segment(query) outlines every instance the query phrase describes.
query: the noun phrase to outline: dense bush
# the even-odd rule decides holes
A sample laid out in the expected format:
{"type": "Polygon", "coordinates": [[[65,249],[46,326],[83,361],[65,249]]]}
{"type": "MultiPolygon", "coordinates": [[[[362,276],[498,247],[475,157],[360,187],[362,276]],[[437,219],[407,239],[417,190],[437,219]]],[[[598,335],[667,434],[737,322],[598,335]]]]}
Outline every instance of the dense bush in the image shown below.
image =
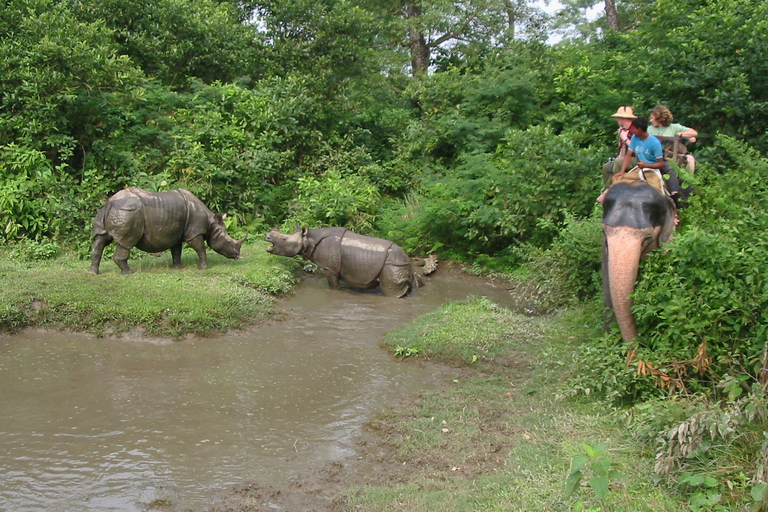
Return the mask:
{"type": "Polygon", "coordinates": [[[596,206],[589,217],[577,218],[571,214],[566,214],[563,226],[549,248],[543,249],[529,245],[520,248],[523,265],[522,280],[518,290],[526,295],[532,302],[528,307],[532,312],[541,313],[550,312],[564,306],[577,304],[583,301],[591,301],[600,297],[602,292],[601,270],[601,257],[602,231],[600,225],[601,209],[596,206]]]}
{"type": "Polygon", "coordinates": [[[706,347],[706,363],[700,372],[704,379],[718,381],[720,375],[729,372],[746,373],[756,379],[760,376],[768,317],[768,275],[768,201],[768,160],[744,144],[727,137],[720,137],[716,150],[736,162],[734,169],[722,175],[708,170],[706,166],[699,172],[698,194],[689,208],[683,211],[683,226],[666,252],[654,253],[649,259],[637,288],[635,308],[638,324],[643,332],[642,345],[655,361],[694,361],[702,344],[706,347]]]}
{"type": "Polygon", "coordinates": [[[561,228],[567,211],[576,216],[589,215],[599,192],[599,163],[589,151],[580,149],[567,137],[557,137],[545,127],[533,127],[526,130],[509,130],[494,154],[476,153],[462,155],[454,169],[423,175],[419,204],[415,216],[422,217],[418,222],[428,230],[430,240],[439,241],[446,247],[464,254],[493,254],[510,246],[528,242],[541,247],[547,247],[561,228]]]}

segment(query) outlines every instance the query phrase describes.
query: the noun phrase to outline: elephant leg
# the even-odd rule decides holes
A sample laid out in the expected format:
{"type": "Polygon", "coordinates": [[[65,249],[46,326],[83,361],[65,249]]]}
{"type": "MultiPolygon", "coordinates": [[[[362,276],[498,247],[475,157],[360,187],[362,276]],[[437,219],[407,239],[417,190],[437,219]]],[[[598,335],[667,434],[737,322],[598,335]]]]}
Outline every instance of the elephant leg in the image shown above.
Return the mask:
{"type": "Polygon", "coordinates": [[[176,245],[171,248],[172,262],[172,268],[180,269],[185,267],[181,262],[182,242],[176,245]]]}
{"type": "Polygon", "coordinates": [[[380,277],[380,286],[383,294],[387,296],[402,297],[408,294],[410,290],[413,276],[412,266],[408,265],[384,265],[380,277]]]}
{"type": "Polygon", "coordinates": [[[129,267],[127,263],[130,253],[130,249],[117,244],[114,254],[113,259],[120,269],[122,274],[132,274],[133,272],[129,267]]]}
{"type": "Polygon", "coordinates": [[[187,242],[196,252],[199,258],[198,269],[205,269],[209,268],[207,261],[206,251],[204,241],[202,235],[198,235],[187,242]]]}
{"type": "Polygon", "coordinates": [[[100,273],[99,269],[104,250],[114,239],[108,234],[94,235],[94,244],[91,253],[91,264],[88,273],[90,274],[97,275],[100,273]]]}

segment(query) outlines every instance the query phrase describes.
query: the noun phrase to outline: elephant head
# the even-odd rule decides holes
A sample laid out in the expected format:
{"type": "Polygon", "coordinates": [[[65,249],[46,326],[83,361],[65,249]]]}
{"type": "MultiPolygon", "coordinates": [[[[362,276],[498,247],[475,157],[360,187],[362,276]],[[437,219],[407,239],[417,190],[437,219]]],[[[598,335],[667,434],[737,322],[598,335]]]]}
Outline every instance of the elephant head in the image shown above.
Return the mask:
{"type": "Polygon", "coordinates": [[[631,310],[632,302],[631,296],[637,280],[640,261],[646,257],[648,253],[670,239],[675,227],[675,207],[674,202],[644,181],[615,183],[609,190],[604,199],[602,224],[603,234],[603,286],[605,306],[612,309],[624,340],[629,341],[637,336],[637,327],[631,310]]]}

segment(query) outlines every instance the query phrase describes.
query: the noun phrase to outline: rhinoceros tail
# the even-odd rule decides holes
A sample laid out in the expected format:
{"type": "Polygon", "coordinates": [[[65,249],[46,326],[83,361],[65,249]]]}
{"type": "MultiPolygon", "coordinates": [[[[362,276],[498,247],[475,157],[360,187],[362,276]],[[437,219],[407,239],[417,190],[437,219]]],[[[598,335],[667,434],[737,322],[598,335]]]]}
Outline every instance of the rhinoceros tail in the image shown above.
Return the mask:
{"type": "Polygon", "coordinates": [[[103,235],[107,233],[105,226],[105,220],[108,209],[110,205],[109,203],[105,204],[99,209],[94,217],[93,224],[92,232],[93,236],[103,235]]]}

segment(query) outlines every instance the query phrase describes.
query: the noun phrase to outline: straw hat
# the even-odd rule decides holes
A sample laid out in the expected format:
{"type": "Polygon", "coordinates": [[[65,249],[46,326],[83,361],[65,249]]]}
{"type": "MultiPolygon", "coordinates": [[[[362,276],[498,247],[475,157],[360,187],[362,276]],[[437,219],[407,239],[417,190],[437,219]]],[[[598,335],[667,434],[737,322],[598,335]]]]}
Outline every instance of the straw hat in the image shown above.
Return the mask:
{"type": "Polygon", "coordinates": [[[612,117],[630,119],[636,118],[633,112],[633,108],[626,106],[622,106],[618,108],[616,113],[612,114],[612,117]]]}

